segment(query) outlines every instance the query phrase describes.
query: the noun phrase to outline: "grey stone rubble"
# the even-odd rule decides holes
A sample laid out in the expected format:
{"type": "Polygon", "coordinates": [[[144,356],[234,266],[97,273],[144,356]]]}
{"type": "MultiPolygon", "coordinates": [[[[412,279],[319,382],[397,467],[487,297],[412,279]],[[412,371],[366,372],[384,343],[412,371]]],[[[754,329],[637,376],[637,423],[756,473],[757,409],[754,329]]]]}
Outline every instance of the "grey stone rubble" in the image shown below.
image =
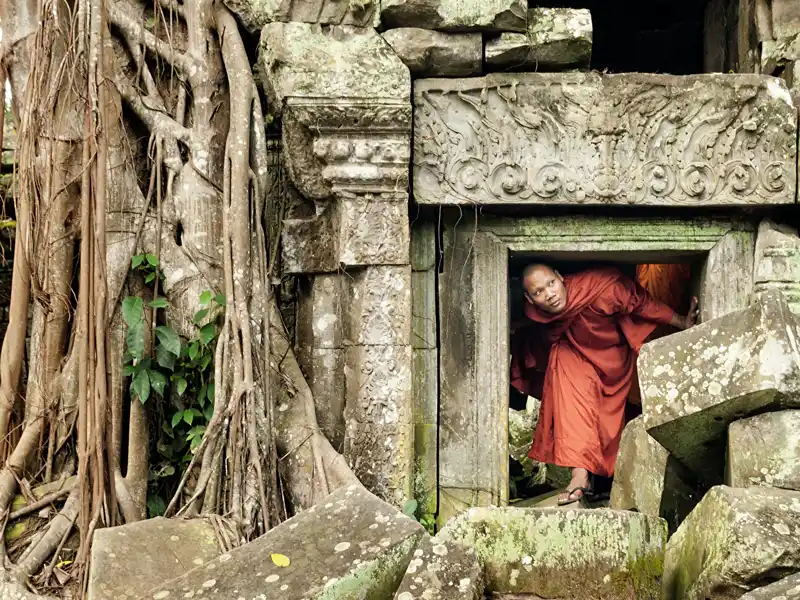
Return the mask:
{"type": "Polygon", "coordinates": [[[482,74],[483,39],[480,33],[447,33],[418,28],[399,28],[386,31],[382,36],[415,77],[450,76],[473,76],[482,74]]]}
{"type": "Polygon", "coordinates": [[[800,597],[800,573],[788,576],[773,583],[749,592],[741,597],[740,600],[795,600],[800,597]]]}
{"type": "Polygon", "coordinates": [[[494,31],[498,32],[509,31],[524,32],[526,28],[527,14],[527,3],[521,0],[385,0],[381,4],[381,22],[386,28],[415,27],[446,31],[494,31]]]}
{"type": "Polygon", "coordinates": [[[487,40],[484,51],[484,56],[487,67],[491,70],[527,70],[534,71],[589,67],[592,51],[592,24],[591,15],[588,9],[535,8],[528,11],[528,28],[526,33],[502,33],[496,38],[487,40]]]}
{"type": "Polygon", "coordinates": [[[225,0],[225,4],[234,11],[241,22],[249,31],[256,33],[270,22],[302,22],[335,25],[350,25],[362,27],[377,26],[379,22],[379,3],[372,0],[363,0],[359,2],[340,2],[336,0],[225,0]]]}

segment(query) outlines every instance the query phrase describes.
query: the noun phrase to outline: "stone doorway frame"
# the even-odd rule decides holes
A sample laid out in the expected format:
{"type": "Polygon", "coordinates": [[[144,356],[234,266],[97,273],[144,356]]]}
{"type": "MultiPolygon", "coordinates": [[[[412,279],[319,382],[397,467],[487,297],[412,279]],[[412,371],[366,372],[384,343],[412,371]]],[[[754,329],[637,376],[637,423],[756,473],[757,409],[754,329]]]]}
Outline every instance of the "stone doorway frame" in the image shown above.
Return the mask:
{"type": "Polygon", "coordinates": [[[756,227],[751,223],[728,218],[685,219],[588,217],[582,216],[505,218],[464,215],[457,221],[442,225],[442,271],[438,277],[439,315],[438,467],[438,523],[440,527],[452,516],[471,506],[508,504],[509,283],[509,259],[512,252],[565,255],[592,253],[592,259],[614,259],[634,253],[649,261],[665,255],[672,257],[706,255],[697,291],[702,297],[701,321],[746,307],[752,290],[756,227]]]}

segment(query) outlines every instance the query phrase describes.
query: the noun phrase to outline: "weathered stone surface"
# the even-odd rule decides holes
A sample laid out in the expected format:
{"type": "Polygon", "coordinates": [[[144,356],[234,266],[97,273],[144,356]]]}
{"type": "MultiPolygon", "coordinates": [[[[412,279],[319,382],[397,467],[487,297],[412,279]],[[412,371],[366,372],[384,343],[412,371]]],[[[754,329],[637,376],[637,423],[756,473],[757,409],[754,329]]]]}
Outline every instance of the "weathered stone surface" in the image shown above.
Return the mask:
{"type": "Polygon", "coordinates": [[[341,348],[305,348],[297,351],[297,359],[305,374],[313,397],[318,425],[337,451],[341,451],[344,439],[345,430],[344,419],[344,408],[346,403],[345,392],[345,351],[341,348]]]}
{"type": "Polygon", "coordinates": [[[579,600],[604,599],[656,598],[661,584],[664,548],[666,543],[666,526],[661,519],[625,511],[598,510],[594,511],[523,508],[472,508],[454,519],[437,534],[437,539],[448,540],[474,549],[484,568],[487,592],[532,594],[536,597],[579,600]]]}
{"type": "Polygon", "coordinates": [[[408,70],[386,42],[371,28],[358,28],[343,26],[324,28],[319,25],[303,23],[271,23],[262,28],[259,61],[261,81],[267,95],[269,110],[275,115],[279,115],[287,98],[366,99],[406,99],[410,93],[410,79],[408,70]]]}
{"type": "Polygon", "coordinates": [[[540,401],[534,398],[529,397],[525,410],[516,410],[509,408],[508,427],[508,445],[510,457],[521,464],[525,476],[529,478],[530,485],[540,485],[546,482],[549,469],[548,465],[531,459],[528,455],[532,442],[534,432],[538,422],[540,401]]]}
{"type": "Polygon", "coordinates": [[[627,424],[623,432],[618,453],[610,501],[610,508],[618,510],[635,510],[641,513],[664,518],[667,522],[670,532],[674,532],[700,499],[702,494],[687,482],[682,469],[675,459],[670,457],[668,451],[646,432],[643,417],[637,417],[627,424]]]}
{"type": "Polygon", "coordinates": [[[740,600],[790,600],[800,598],[800,572],[783,578],[771,584],[756,589],[749,592],[740,598],[740,600]]]}
{"type": "Polygon", "coordinates": [[[402,579],[414,548],[424,531],[418,523],[380,500],[358,485],[338,489],[318,504],[288,520],[254,541],[235,549],[171,582],[152,591],[154,598],[183,598],[191,591],[196,596],[227,598],[278,598],[282,600],[327,599],[355,600],[361,598],[390,598],[402,579]],[[291,559],[288,567],[277,566],[270,558],[275,552],[291,559]]]}
{"type": "Polygon", "coordinates": [[[454,34],[432,31],[428,29],[406,27],[389,30],[383,33],[383,37],[408,68],[413,76],[420,77],[451,76],[470,76],[481,75],[482,69],[483,40],[480,33],[458,33],[454,34]]]}
{"type": "Polygon", "coordinates": [[[96,530],[93,538],[91,562],[87,592],[87,600],[128,600],[142,596],[152,588],[180,576],[199,565],[204,565],[221,554],[212,525],[203,520],[182,520],[157,518],[117,527],[96,530]]]}
{"type": "Polygon", "coordinates": [[[493,69],[542,70],[575,67],[588,67],[591,59],[592,49],[592,24],[591,15],[588,9],[534,8],[528,11],[528,30],[525,34],[515,33],[503,33],[498,38],[487,41],[484,52],[485,60],[488,67],[493,69]]]}
{"type": "Polygon", "coordinates": [[[418,503],[420,514],[435,514],[437,510],[438,458],[438,372],[437,350],[433,349],[412,349],[412,381],[414,432],[414,497],[418,503]]]}
{"type": "Polygon", "coordinates": [[[409,229],[406,203],[394,201],[388,202],[372,200],[368,198],[340,200],[340,240],[339,257],[341,265],[356,266],[372,264],[397,265],[406,265],[409,261],[409,229]]]}
{"type": "Polygon", "coordinates": [[[414,27],[457,32],[466,31],[512,31],[525,32],[527,3],[521,0],[385,0],[381,4],[381,23],[388,29],[404,27],[414,27]]]}
{"type": "Polygon", "coordinates": [[[800,332],[785,300],[779,292],[772,290],[764,293],[748,308],[646,344],[640,354],[638,365],[645,427],[670,453],[709,483],[721,482],[723,473],[724,435],[731,421],[768,410],[800,407],[800,367],[796,342],[800,332]]]}
{"type": "Polygon", "coordinates": [[[350,25],[362,27],[377,26],[379,17],[378,4],[372,0],[362,0],[358,2],[342,2],[335,0],[225,0],[225,4],[231,8],[245,27],[252,33],[258,33],[266,24],[274,22],[300,22],[339,25],[350,25]]]}
{"type": "Polygon", "coordinates": [[[762,42],[761,51],[761,72],[766,74],[773,75],[781,68],[792,62],[800,59],[800,31],[791,37],[778,40],[769,40],[762,42]]]}
{"type": "Polygon", "coordinates": [[[700,322],[705,322],[748,307],[753,287],[754,250],[756,237],[755,232],[750,230],[732,230],[723,235],[708,253],[701,272],[699,296],[702,300],[700,307],[700,322]]]}
{"type": "Polygon", "coordinates": [[[769,289],[775,289],[781,291],[788,302],[793,313],[800,313],[800,237],[796,228],[783,224],[778,224],[769,219],[764,219],[759,226],[755,249],[754,290],[758,294],[769,289]]]}
{"type": "Polygon", "coordinates": [[[464,548],[453,543],[425,536],[416,547],[405,575],[395,595],[393,600],[483,600],[484,584],[482,567],[478,561],[474,549],[464,548]]]}
{"type": "Polygon", "coordinates": [[[771,4],[772,12],[772,31],[773,37],[777,39],[789,37],[797,34],[800,30],[800,5],[794,0],[772,0],[771,4]]]}
{"type": "Polygon", "coordinates": [[[726,483],[732,487],[769,486],[800,491],[800,410],[785,410],[763,414],[733,422],[728,429],[728,465],[726,483]]]}
{"type": "Polygon", "coordinates": [[[597,73],[523,74],[497,74],[469,80],[420,80],[415,84],[414,195],[422,204],[630,204],[691,206],[794,203],[797,113],[782,80],[756,75],[701,75],[684,77],[644,74],[602,75],[597,73]]]}
{"type": "Polygon", "coordinates": [[[345,276],[338,274],[320,274],[300,282],[298,295],[297,332],[297,345],[302,348],[305,344],[315,348],[326,349],[341,348],[343,344],[343,323],[347,315],[342,305],[342,283],[345,276]]]}
{"type": "Polygon", "coordinates": [[[409,345],[411,334],[411,270],[409,266],[371,266],[361,269],[353,269],[341,278],[346,287],[342,296],[345,309],[344,328],[344,345],[409,345]]]}
{"type": "Polygon", "coordinates": [[[750,488],[740,489],[718,486],[709,491],[668,542],[665,561],[663,596],[664,600],[704,600],[708,598],[738,598],[744,593],[800,569],[800,546],[797,542],[800,525],[800,492],[763,488],[750,488]]]}

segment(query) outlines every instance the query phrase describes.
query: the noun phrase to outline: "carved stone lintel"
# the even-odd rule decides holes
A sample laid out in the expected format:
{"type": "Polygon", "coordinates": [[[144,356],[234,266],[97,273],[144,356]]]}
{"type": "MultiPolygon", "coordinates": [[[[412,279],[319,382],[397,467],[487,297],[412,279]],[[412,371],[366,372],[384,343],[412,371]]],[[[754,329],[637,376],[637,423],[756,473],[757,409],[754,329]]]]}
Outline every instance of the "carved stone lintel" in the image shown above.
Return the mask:
{"type": "Polygon", "coordinates": [[[452,80],[420,80],[415,84],[414,195],[421,204],[614,204],[692,206],[780,204],[795,202],[797,113],[785,85],[777,78],[752,75],[703,75],[683,77],[645,74],[603,75],[595,73],[523,74],[500,74],[478,79],[452,80]]]}

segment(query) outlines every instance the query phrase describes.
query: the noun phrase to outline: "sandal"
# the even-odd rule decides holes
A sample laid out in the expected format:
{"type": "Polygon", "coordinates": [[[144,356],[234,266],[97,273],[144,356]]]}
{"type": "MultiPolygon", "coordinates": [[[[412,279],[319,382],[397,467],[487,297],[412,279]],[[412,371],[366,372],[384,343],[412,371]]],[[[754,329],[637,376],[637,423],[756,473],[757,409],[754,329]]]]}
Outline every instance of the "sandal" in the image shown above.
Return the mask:
{"type": "Polygon", "coordinates": [[[559,498],[558,502],[558,506],[564,506],[579,502],[582,500],[587,499],[593,494],[591,488],[581,487],[577,487],[570,490],[565,490],[565,493],[567,493],[567,499],[563,500],[559,498]],[[573,493],[580,491],[581,495],[573,499],[573,493]]]}

